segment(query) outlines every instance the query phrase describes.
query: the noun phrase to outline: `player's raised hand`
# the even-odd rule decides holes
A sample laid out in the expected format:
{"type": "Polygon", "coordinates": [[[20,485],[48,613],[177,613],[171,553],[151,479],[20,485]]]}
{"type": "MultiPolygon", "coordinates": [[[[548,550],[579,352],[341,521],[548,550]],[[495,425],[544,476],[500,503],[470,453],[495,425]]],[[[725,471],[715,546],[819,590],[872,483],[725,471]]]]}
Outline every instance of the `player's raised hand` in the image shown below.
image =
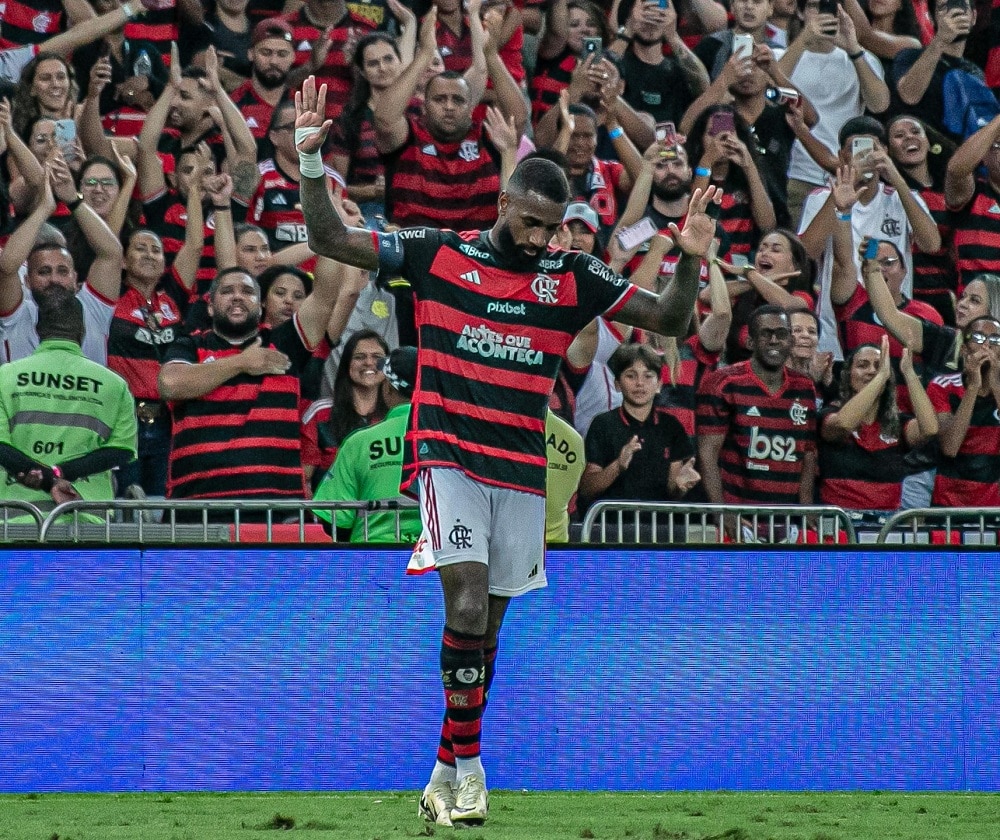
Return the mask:
{"type": "Polygon", "coordinates": [[[704,191],[696,189],[691,198],[683,229],[679,229],[675,223],[669,223],[669,230],[677,246],[685,253],[692,256],[703,257],[707,255],[716,231],[716,221],[706,214],[710,204],[720,205],[722,201],[723,192],[719,187],[709,186],[704,191]]]}
{"type": "Polygon", "coordinates": [[[327,87],[324,83],[317,88],[315,76],[310,75],[304,82],[301,91],[295,92],[295,112],[296,148],[300,153],[309,154],[319,151],[323,144],[332,125],[332,120],[326,119],[326,105],[327,87]],[[307,129],[308,133],[303,136],[302,129],[307,129]]]}

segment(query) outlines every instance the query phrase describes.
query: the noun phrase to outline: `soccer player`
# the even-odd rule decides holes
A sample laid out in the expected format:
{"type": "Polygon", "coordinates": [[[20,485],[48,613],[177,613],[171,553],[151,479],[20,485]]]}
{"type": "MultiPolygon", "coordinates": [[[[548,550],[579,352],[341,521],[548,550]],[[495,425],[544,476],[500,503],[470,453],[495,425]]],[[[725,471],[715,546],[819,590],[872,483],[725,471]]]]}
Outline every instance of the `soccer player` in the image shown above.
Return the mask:
{"type": "Polygon", "coordinates": [[[407,277],[413,288],[419,341],[418,370],[404,457],[404,488],[419,489],[422,517],[444,592],[445,622],[440,662],[447,712],[436,764],[419,806],[421,815],[440,824],[482,825],[488,811],[486,776],[480,756],[481,720],[495,668],[499,632],[510,598],[546,585],[544,560],[545,414],[561,357],[575,334],[599,314],[662,334],[677,335],[686,328],[697,290],[698,275],[716,227],[705,211],[722,197],[714,188],[694,194],[684,229],[670,228],[683,253],[672,282],[658,296],[635,287],[588,254],[548,249],[569,201],[569,185],[562,171],[550,161],[532,158],[519,164],[497,201],[498,219],[490,230],[460,233],[421,227],[386,235],[344,225],[336,214],[325,179],[320,149],[332,122],[324,120],[326,92],[311,76],[297,95],[296,137],[302,175],[301,195],[312,251],[346,263],[407,277]]]}

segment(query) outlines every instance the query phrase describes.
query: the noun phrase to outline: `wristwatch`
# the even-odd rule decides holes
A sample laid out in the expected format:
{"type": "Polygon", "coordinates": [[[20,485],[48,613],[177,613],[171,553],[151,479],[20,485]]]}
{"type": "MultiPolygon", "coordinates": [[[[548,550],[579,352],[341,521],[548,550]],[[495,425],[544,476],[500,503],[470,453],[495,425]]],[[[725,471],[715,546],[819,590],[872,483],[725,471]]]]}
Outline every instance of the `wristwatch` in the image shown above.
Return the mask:
{"type": "Polygon", "coordinates": [[[620,40],[630,44],[632,41],[632,36],[629,35],[625,26],[623,25],[618,28],[616,32],[616,40],[620,40]]]}

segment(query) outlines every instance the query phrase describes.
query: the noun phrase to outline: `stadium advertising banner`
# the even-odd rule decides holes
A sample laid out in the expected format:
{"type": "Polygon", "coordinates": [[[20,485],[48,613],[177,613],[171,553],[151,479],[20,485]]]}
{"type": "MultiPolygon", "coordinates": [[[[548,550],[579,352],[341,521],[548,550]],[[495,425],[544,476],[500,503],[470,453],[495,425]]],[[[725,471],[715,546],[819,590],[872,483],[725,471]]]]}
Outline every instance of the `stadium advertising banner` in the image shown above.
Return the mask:
{"type": "MultiPolygon", "coordinates": [[[[486,721],[486,762],[494,788],[654,790],[683,789],[799,789],[1000,790],[1000,567],[989,553],[838,551],[630,551],[565,549],[549,552],[549,588],[516,601],[508,614],[486,721]]],[[[0,792],[186,790],[367,790],[420,788],[431,768],[443,707],[437,669],[443,608],[436,578],[403,576],[407,554],[399,551],[263,549],[78,550],[6,551],[0,562],[0,792]]]]}

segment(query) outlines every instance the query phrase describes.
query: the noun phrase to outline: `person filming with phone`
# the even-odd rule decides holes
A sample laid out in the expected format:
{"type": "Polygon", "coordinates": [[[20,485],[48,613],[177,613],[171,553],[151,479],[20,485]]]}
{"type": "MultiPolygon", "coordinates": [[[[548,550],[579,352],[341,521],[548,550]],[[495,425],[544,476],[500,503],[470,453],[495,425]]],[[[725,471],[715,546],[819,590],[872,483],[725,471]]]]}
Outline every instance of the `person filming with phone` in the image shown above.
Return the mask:
{"type": "MultiPolygon", "coordinates": [[[[841,127],[850,119],[864,113],[883,114],[890,106],[890,92],[884,80],[884,71],[878,58],[861,47],[852,20],[835,0],[798,0],[798,13],[803,25],[800,33],[791,43],[779,62],[780,69],[788,76],[794,86],[810,100],[822,118],[811,132],[816,140],[831,153],[836,154],[841,145],[838,138],[841,127]]],[[[814,189],[825,184],[828,174],[799,137],[793,148],[788,176],[788,205],[793,222],[798,222],[805,199],[814,189]]]]}
{"type": "Polygon", "coordinates": [[[969,36],[976,21],[976,13],[967,0],[929,0],[936,34],[927,46],[921,49],[912,48],[901,51],[893,62],[890,76],[902,107],[898,109],[920,119],[926,124],[945,130],[953,140],[962,141],[967,135],[963,132],[949,131],[945,124],[948,106],[944,91],[946,76],[955,73],[970,77],[956,81],[969,82],[984,82],[983,70],[963,56],[969,36]]]}
{"type": "Polygon", "coordinates": [[[677,124],[692,101],[708,88],[709,78],[705,67],[677,34],[677,13],[674,5],[667,0],[623,0],[618,7],[617,19],[620,24],[609,51],[618,58],[625,87],[623,98],[638,112],[648,114],[658,123],[668,121],[677,124]],[[670,55],[664,55],[664,44],[670,45],[670,55]]]}

